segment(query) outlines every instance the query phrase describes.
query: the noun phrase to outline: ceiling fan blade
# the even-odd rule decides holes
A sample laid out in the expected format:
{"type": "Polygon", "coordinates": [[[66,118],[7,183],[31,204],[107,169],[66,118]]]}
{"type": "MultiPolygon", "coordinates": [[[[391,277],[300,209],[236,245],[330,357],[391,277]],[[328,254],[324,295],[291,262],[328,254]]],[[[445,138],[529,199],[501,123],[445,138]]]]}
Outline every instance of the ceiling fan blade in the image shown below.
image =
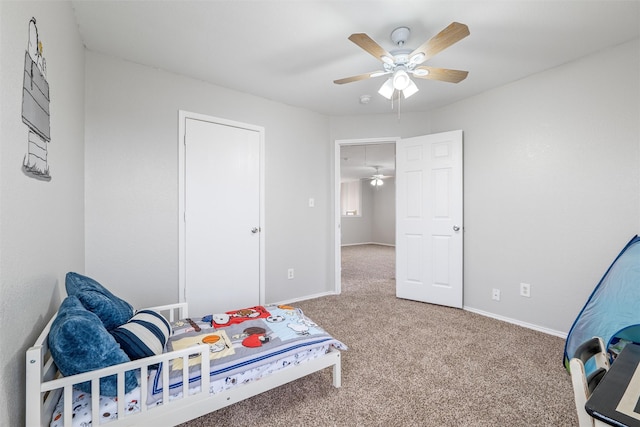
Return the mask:
{"type": "Polygon", "coordinates": [[[443,81],[453,83],[458,83],[466,78],[468,74],[468,71],[456,70],[440,68],[425,66],[417,67],[416,66],[416,70],[424,70],[428,71],[428,74],[422,76],[414,73],[413,76],[417,78],[443,81]]]}
{"type": "Polygon", "coordinates": [[[375,72],[371,72],[367,73],[335,80],[334,81],[335,84],[343,84],[367,79],[373,77],[377,77],[382,75],[389,74],[389,72],[373,71],[375,72]]]}
{"type": "Polygon", "coordinates": [[[416,63],[422,63],[448,47],[468,36],[470,33],[467,25],[456,22],[453,22],[439,33],[413,51],[409,56],[411,58],[420,53],[424,55],[423,59],[416,63]]]}
{"type": "Polygon", "coordinates": [[[384,57],[388,58],[388,60],[393,61],[393,56],[389,53],[376,42],[372,39],[365,33],[356,33],[351,35],[348,39],[373,56],[380,61],[385,62],[384,57]]]}

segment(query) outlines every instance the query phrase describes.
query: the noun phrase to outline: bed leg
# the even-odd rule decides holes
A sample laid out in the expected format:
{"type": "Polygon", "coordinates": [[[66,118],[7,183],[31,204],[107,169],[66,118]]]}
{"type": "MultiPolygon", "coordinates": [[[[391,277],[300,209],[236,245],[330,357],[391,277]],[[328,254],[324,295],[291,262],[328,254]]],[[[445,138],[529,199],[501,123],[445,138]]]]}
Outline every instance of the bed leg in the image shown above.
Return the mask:
{"type": "Polygon", "coordinates": [[[336,389],[341,387],[341,361],[340,354],[339,352],[336,356],[336,362],[333,366],[333,385],[336,389]]]}

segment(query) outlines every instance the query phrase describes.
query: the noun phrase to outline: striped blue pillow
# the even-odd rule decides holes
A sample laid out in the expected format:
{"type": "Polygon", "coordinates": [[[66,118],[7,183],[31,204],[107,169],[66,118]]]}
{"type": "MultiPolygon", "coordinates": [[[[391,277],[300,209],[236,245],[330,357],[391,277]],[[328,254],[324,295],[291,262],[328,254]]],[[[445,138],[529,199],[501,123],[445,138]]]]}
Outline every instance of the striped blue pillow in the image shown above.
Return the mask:
{"type": "Polygon", "coordinates": [[[160,354],[164,351],[165,345],[171,333],[171,327],[167,320],[160,314],[151,310],[140,310],[126,323],[111,331],[111,333],[127,355],[133,360],[160,354]]]}

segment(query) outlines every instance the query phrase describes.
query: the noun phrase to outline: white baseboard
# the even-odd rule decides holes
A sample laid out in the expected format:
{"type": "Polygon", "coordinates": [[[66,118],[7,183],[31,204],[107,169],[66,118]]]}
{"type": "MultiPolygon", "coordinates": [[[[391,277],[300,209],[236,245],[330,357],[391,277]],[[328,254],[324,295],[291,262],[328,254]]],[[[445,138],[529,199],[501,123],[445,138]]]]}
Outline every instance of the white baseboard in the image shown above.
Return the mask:
{"type": "Polygon", "coordinates": [[[492,318],[534,330],[565,339],[567,338],[567,333],[550,329],[537,325],[506,317],[498,315],[488,312],[470,307],[464,305],[463,309],[480,315],[492,318]]]}
{"type": "Polygon", "coordinates": [[[278,305],[289,304],[297,302],[323,297],[331,295],[335,295],[337,294],[333,291],[326,291],[328,292],[318,293],[319,294],[308,295],[292,299],[289,299],[285,301],[269,303],[265,305],[278,305]]]}
{"type": "MultiPolygon", "coordinates": [[[[487,317],[513,324],[523,327],[541,332],[550,335],[559,337],[563,339],[567,339],[567,333],[565,332],[555,330],[548,328],[499,315],[474,308],[468,306],[464,306],[463,309],[467,311],[472,312],[487,317]]],[[[332,295],[336,295],[336,293],[332,291],[328,291],[326,292],[304,296],[284,301],[270,303],[266,305],[275,305],[290,304],[298,302],[332,295]]]]}

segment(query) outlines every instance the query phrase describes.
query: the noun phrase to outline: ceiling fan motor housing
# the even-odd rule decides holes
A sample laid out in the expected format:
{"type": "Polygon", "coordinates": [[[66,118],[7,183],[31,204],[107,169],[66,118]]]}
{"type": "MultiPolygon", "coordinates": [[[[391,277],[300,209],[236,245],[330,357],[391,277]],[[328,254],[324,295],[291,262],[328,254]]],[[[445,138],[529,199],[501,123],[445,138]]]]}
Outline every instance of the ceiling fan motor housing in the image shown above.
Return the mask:
{"type": "Polygon", "coordinates": [[[399,27],[393,30],[391,34],[391,39],[396,46],[402,47],[407,41],[410,35],[410,28],[402,26],[404,27],[399,27]]]}
{"type": "Polygon", "coordinates": [[[422,62],[425,54],[419,53],[410,57],[412,50],[403,46],[405,46],[410,35],[410,28],[403,26],[393,30],[390,37],[393,42],[398,48],[389,52],[394,58],[382,58],[384,63],[383,65],[386,71],[394,72],[400,69],[410,72],[413,72],[416,66],[422,62]]]}

